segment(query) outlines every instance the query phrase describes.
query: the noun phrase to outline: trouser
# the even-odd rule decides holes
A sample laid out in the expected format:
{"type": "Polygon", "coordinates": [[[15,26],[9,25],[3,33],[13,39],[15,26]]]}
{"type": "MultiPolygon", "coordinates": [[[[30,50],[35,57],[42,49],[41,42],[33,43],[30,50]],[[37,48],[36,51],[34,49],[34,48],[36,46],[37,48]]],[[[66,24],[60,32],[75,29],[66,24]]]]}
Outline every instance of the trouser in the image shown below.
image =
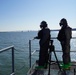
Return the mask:
{"type": "Polygon", "coordinates": [[[39,58],[39,66],[43,66],[48,63],[48,47],[47,47],[43,46],[45,47],[40,47],[39,58]]]}
{"type": "Polygon", "coordinates": [[[71,62],[71,59],[70,59],[70,44],[67,45],[67,46],[66,45],[65,43],[61,43],[63,54],[62,58],[63,58],[63,62],[64,64],[69,64],[71,62]],[[67,47],[67,48],[66,47],[67,47]]]}

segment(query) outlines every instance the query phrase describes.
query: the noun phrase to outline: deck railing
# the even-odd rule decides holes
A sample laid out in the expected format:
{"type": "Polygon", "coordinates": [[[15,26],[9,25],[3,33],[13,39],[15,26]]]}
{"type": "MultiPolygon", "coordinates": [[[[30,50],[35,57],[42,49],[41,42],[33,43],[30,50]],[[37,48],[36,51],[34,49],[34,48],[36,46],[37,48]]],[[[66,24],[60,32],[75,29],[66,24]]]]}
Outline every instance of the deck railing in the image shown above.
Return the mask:
{"type": "Polygon", "coordinates": [[[2,53],[6,51],[11,49],[12,51],[12,55],[11,53],[12,57],[12,73],[9,75],[15,75],[14,70],[14,46],[11,46],[4,48],[0,50],[0,53],[2,53]]]}
{"type": "MultiPolygon", "coordinates": [[[[31,57],[34,53],[40,51],[38,50],[34,50],[32,53],[31,48],[32,50],[31,45],[31,41],[33,40],[29,40],[29,68],[33,67],[31,65],[31,57]]],[[[57,37],[53,37],[50,39],[57,39],[57,37]]],[[[55,51],[57,52],[61,52],[63,51],[57,50],[55,51]]],[[[76,31],[76,28],[75,28],[73,29],[72,30],[72,31],[76,31]]],[[[76,39],[76,37],[72,37],[72,39],[76,39]]],[[[58,30],[50,30],[53,31],[60,31],[58,30]]],[[[76,52],[76,50],[72,51],[69,52],[76,52]]]]}

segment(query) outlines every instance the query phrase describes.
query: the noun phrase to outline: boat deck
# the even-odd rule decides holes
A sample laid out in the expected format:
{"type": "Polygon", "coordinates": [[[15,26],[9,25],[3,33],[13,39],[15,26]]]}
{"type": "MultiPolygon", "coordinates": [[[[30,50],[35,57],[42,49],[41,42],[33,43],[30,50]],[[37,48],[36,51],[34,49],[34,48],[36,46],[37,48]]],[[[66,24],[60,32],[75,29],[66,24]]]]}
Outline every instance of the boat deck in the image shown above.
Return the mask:
{"type": "Polygon", "coordinates": [[[70,70],[62,71],[64,70],[60,71],[58,66],[57,63],[53,62],[52,63],[50,66],[50,73],[48,74],[49,68],[49,67],[46,69],[35,69],[35,66],[37,66],[37,64],[34,64],[30,70],[28,71],[27,75],[71,75],[76,75],[75,68],[76,70],[76,62],[72,62],[71,65],[71,66],[70,70]]]}

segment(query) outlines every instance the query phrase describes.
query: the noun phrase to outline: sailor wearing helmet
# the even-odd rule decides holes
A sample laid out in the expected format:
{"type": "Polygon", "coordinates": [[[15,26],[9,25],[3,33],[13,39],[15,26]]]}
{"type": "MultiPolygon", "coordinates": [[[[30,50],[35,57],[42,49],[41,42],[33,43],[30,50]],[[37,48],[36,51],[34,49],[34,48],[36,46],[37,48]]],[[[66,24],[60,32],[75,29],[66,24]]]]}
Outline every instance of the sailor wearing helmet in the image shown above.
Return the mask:
{"type": "Polygon", "coordinates": [[[48,59],[48,51],[50,38],[50,28],[49,30],[48,25],[46,21],[42,21],[40,24],[40,26],[41,30],[38,32],[38,36],[34,38],[36,39],[40,39],[39,43],[40,47],[39,57],[39,61],[38,66],[39,64],[38,68],[41,67],[39,68],[43,67],[46,68],[47,67],[48,59]]]}

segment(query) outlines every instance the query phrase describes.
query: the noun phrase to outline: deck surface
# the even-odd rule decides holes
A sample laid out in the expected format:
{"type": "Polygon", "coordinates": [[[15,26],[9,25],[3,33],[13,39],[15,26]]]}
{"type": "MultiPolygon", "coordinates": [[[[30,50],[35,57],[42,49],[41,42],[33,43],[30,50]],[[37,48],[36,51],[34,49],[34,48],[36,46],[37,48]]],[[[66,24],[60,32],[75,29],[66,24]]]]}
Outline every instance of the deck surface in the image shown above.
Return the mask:
{"type": "Polygon", "coordinates": [[[72,62],[70,70],[62,71],[60,71],[58,66],[57,63],[54,63],[50,65],[50,74],[48,74],[49,69],[48,68],[46,69],[35,69],[35,66],[37,66],[35,63],[34,65],[29,71],[27,74],[27,75],[76,75],[76,73],[74,72],[76,68],[76,62],[72,62]],[[66,74],[65,73],[66,71],[66,74]]]}

